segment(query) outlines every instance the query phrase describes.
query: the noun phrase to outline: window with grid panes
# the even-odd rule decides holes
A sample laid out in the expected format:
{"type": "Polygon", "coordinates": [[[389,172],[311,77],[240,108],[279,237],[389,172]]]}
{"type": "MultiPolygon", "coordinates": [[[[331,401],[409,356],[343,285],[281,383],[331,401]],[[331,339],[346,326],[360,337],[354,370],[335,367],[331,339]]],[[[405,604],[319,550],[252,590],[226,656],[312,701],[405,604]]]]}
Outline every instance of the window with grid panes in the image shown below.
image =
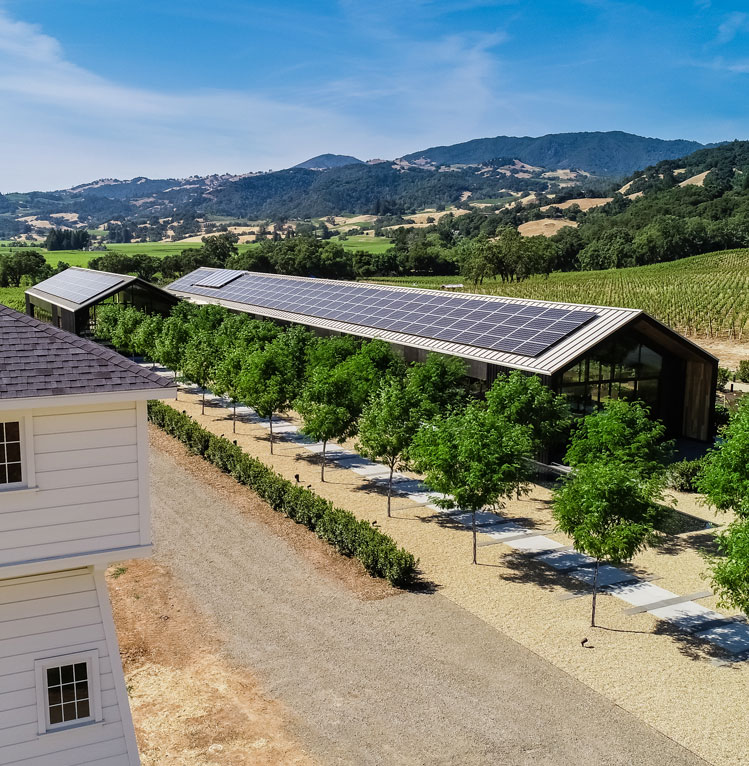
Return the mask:
{"type": "Polygon", "coordinates": [[[23,478],[21,451],[21,426],[19,421],[0,422],[0,486],[21,483],[23,478]]]}
{"type": "Polygon", "coordinates": [[[92,718],[91,707],[89,665],[87,661],[83,661],[59,666],[47,667],[45,673],[48,719],[50,728],[92,718]]]}

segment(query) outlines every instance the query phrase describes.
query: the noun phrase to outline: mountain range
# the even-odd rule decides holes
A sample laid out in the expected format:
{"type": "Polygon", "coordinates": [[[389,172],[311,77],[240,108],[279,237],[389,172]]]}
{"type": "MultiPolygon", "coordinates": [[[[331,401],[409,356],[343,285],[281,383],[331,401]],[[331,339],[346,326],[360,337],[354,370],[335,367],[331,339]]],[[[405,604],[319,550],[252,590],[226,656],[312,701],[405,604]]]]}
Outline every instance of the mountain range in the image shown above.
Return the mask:
{"type": "Polygon", "coordinates": [[[103,179],[63,190],[0,195],[0,238],[21,234],[41,224],[98,227],[112,221],[193,217],[197,215],[224,216],[239,219],[294,219],[346,214],[403,214],[426,208],[459,204],[466,199],[499,198],[528,193],[555,194],[575,186],[611,186],[612,181],[659,162],[678,158],[706,147],[701,143],[683,140],[668,141],[616,131],[551,134],[535,138],[499,136],[426,149],[389,161],[360,159],[348,155],[322,154],[284,170],[233,175],[195,176],[183,179],[103,179]]]}

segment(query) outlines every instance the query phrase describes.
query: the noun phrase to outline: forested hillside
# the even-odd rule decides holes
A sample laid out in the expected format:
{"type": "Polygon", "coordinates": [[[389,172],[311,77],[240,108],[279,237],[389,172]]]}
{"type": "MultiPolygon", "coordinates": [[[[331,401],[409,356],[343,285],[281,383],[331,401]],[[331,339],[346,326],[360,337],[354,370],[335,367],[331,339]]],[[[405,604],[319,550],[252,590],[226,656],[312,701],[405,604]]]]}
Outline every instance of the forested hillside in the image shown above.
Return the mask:
{"type": "Polygon", "coordinates": [[[545,135],[540,137],[509,137],[505,136],[477,139],[455,145],[434,147],[407,155],[403,159],[413,162],[421,160],[436,165],[475,164],[485,163],[495,157],[513,157],[532,165],[548,168],[572,168],[603,176],[622,176],[662,160],[680,157],[703,147],[699,142],[684,140],[666,140],[642,137],[619,131],[605,132],[583,132],[545,135]]]}
{"type": "Polygon", "coordinates": [[[569,194],[582,184],[599,192],[605,177],[622,177],[637,168],[685,154],[702,145],[689,141],[662,141],[619,132],[555,134],[536,138],[506,138],[482,139],[413,153],[397,160],[366,163],[348,155],[326,154],[314,157],[293,168],[279,171],[164,179],[135,178],[129,180],[103,179],[64,190],[0,194],[0,239],[32,233],[41,221],[43,228],[62,224],[74,227],[99,228],[110,222],[140,220],[155,229],[164,218],[193,220],[202,215],[273,221],[347,214],[411,213],[427,208],[440,208],[464,203],[466,199],[499,199],[512,193],[569,194]],[[63,222],[49,217],[68,216],[63,222]]]}

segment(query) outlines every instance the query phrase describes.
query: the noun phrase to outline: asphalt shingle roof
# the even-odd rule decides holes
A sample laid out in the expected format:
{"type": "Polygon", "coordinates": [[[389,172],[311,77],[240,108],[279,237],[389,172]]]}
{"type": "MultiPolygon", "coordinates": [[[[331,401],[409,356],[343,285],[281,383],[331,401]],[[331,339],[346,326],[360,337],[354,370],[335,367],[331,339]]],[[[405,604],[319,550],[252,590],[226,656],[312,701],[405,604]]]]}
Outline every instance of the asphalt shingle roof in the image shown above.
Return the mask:
{"type": "Polygon", "coordinates": [[[21,398],[143,390],[173,387],[173,382],[143,368],[117,353],[96,344],[4,306],[0,304],[0,400],[21,398]]]}

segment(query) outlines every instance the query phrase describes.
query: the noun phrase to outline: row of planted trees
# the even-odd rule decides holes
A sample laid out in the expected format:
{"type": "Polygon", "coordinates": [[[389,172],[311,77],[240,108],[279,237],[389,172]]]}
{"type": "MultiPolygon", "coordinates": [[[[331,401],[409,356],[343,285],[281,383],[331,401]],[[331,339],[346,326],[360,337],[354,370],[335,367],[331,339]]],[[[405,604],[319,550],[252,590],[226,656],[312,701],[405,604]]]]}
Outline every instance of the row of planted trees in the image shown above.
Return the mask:
{"type": "MultiPolygon", "coordinates": [[[[665,440],[665,429],[639,402],[610,401],[603,410],[574,422],[565,399],[544,386],[538,377],[517,371],[499,376],[483,398],[472,396],[463,360],[431,354],[425,362],[407,365],[384,341],[362,341],[350,336],[318,337],[299,325],[286,328],[213,306],[182,304],[167,319],[117,307],[100,308],[97,319],[97,334],[126,353],[152,358],[204,389],[210,389],[234,403],[234,429],[237,403],[247,405],[269,422],[271,453],[274,419],[292,409],[300,415],[303,433],[323,444],[321,478],[324,482],[327,443],[356,437],[359,452],[389,468],[387,509],[390,516],[394,471],[411,468],[419,472],[441,506],[471,513],[473,561],[477,560],[476,513],[482,510],[500,511],[509,499],[528,490],[533,477],[532,460],[543,450],[568,439],[565,461],[573,470],[556,488],[551,508],[558,528],[571,536],[576,548],[594,559],[594,593],[591,620],[594,624],[599,562],[623,563],[657,540],[657,524],[665,512],[666,470],[674,445],[665,440]]],[[[727,604],[749,609],[749,510],[749,437],[749,403],[733,419],[722,446],[708,459],[700,488],[716,508],[735,511],[740,517],[718,541],[723,557],[711,559],[713,582],[727,604]]]]}

